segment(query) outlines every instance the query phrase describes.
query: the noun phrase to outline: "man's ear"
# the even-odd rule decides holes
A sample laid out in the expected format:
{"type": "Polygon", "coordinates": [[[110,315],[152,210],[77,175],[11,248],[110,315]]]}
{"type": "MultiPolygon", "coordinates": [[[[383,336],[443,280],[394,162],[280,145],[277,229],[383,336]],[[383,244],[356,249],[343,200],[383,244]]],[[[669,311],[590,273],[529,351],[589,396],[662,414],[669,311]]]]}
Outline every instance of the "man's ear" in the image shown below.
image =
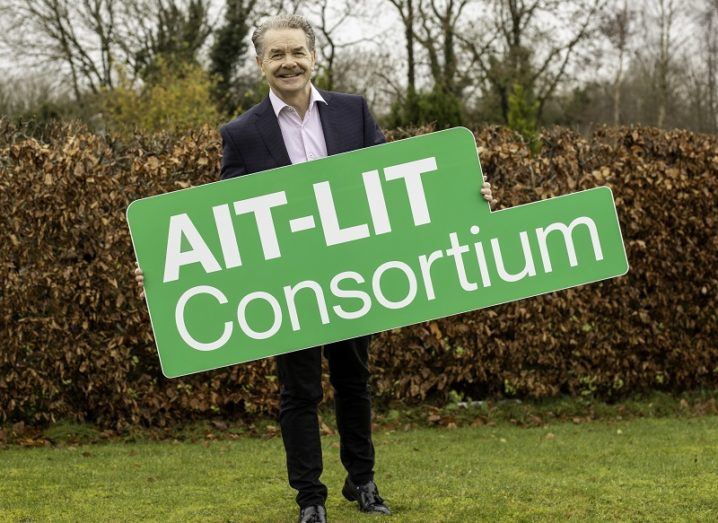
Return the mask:
{"type": "Polygon", "coordinates": [[[256,56],[255,59],[257,64],[260,69],[260,72],[262,69],[262,62],[259,56],[256,56]]]}

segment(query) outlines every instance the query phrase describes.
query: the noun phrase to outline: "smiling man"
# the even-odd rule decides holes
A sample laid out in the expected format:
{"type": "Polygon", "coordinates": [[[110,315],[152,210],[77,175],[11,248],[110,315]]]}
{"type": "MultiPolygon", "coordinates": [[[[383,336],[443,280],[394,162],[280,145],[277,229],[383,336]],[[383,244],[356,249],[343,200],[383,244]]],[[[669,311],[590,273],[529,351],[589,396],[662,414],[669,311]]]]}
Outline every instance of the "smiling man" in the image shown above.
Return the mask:
{"type": "MultiPolygon", "coordinates": [[[[384,143],[385,139],[362,96],[319,90],[312,85],[311,78],[316,62],[315,35],[308,21],[299,15],[281,15],[269,19],[257,28],[252,37],[257,57],[256,61],[270,89],[264,100],[221,128],[223,143],[221,178],[225,179],[384,143]]],[[[340,437],[340,458],[348,474],[341,492],[347,500],[357,501],[360,511],[379,514],[391,513],[374,482],[375,453],[371,435],[371,404],[368,386],[369,372],[367,364],[370,335],[275,357],[281,391],[279,420],[285,449],[289,483],[298,492],[299,522],[325,522],[327,487],[321,482],[322,456],[317,407],[323,395],[321,383],[321,365],[322,351],[328,362],[334,394],[337,425],[340,437]]],[[[481,191],[486,199],[491,200],[491,190],[486,187],[481,191]]]]}
{"type": "MultiPolygon", "coordinates": [[[[385,143],[385,139],[362,96],[319,90],[312,85],[311,78],[316,62],[315,35],[308,21],[299,15],[281,15],[268,19],[256,29],[252,37],[257,57],[256,62],[270,89],[266,99],[219,129],[224,143],[220,178],[226,179],[385,143]]],[[[279,419],[285,451],[289,483],[296,491],[300,522],[321,523],[327,521],[325,505],[328,490],[320,480],[322,469],[322,456],[317,408],[323,394],[321,382],[321,357],[327,358],[334,392],[336,418],[340,439],[340,457],[347,474],[341,493],[350,501],[357,501],[360,511],[377,514],[391,514],[380,495],[374,479],[375,453],[371,435],[371,403],[369,389],[368,353],[371,335],[280,355],[275,358],[280,387],[280,408],[279,419]]],[[[481,189],[483,198],[493,203],[490,186],[486,182],[481,189]]],[[[143,285],[143,272],[137,267],[135,274],[139,287],[143,285]]]]}
{"type": "MultiPolygon", "coordinates": [[[[269,19],[257,28],[252,37],[257,56],[256,61],[270,89],[264,100],[221,128],[223,142],[222,179],[312,160],[386,142],[374,120],[362,96],[317,90],[310,80],[316,63],[315,38],[312,27],[302,16],[283,15],[269,19]]],[[[367,366],[370,335],[286,354],[275,358],[281,391],[279,420],[285,449],[289,483],[297,492],[296,501],[300,507],[299,522],[325,522],[327,488],[321,481],[322,457],[317,407],[323,395],[321,383],[321,350],[329,362],[330,380],[334,390],[337,425],[340,437],[340,458],[348,473],[341,493],[350,501],[357,501],[361,511],[382,514],[391,513],[374,483],[374,449],[371,436],[371,407],[368,386],[369,372],[367,366]]]]}

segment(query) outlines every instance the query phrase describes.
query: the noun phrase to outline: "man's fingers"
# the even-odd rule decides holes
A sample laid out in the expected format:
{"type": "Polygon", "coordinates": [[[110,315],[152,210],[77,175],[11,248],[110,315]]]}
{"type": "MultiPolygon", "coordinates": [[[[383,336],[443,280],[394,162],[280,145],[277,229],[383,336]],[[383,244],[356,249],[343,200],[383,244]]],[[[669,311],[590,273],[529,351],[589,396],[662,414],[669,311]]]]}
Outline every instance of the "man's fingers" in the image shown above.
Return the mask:
{"type": "MultiPolygon", "coordinates": [[[[135,279],[138,286],[143,287],[144,285],[144,280],[143,271],[138,267],[134,270],[135,275],[135,279]]],[[[140,293],[140,297],[144,297],[144,290],[140,293]]]]}
{"type": "Polygon", "coordinates": [[[483,198],[492,205],[496,205],[497,201],[493,196],[490,182],[484,181],[480,190],[480,192],[483,198]]]}
{"type": "Polygon", "coordinates": [[[137,283],[140,288],[139,297],[144,300],[145,297],[144,284],[144,280],[143,271],[139,267],[139,263],[135,261],[136,267],[134,271],[135,279],[137,283]]]}

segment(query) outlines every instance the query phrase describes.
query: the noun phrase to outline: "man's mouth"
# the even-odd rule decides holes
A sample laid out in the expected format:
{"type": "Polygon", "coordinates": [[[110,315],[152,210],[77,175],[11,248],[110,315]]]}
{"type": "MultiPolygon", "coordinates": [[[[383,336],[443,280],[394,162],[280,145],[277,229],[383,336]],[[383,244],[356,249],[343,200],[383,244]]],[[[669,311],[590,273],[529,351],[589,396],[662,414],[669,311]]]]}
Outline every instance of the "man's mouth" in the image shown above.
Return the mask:
{"type": "Polygon", "coordinates": [[[278,77],[283,78],[292,78],[298,76],[299,76],[303,73],[299,72],[296,72],[292,73],[283,73],[278,75],[278,77]]]}

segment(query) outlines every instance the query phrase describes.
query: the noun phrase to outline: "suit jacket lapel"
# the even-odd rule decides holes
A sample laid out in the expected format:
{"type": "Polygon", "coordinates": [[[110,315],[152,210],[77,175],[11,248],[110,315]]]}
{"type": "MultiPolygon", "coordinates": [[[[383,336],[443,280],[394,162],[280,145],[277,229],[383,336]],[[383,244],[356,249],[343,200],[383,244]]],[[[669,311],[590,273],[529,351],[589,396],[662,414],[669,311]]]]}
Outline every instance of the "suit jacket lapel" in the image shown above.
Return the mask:
{"type": "Polygon", "coordinates": [[[291,163],[281,132],[276,115],[274,113],[269,97],[267,96],[260,105],[255,124],[262,138],[270,153],[279,166],[291,165],[291,163]]]}
{"type": "Polygon", "coordinates": [[[337,139],[339,130],[335,116],[336,106],[331,103],[331,95],[329,91],[318,90],[327,103],[317,103],[324,136],[328,155],[336,154],[339,150],[337,139]]]}

